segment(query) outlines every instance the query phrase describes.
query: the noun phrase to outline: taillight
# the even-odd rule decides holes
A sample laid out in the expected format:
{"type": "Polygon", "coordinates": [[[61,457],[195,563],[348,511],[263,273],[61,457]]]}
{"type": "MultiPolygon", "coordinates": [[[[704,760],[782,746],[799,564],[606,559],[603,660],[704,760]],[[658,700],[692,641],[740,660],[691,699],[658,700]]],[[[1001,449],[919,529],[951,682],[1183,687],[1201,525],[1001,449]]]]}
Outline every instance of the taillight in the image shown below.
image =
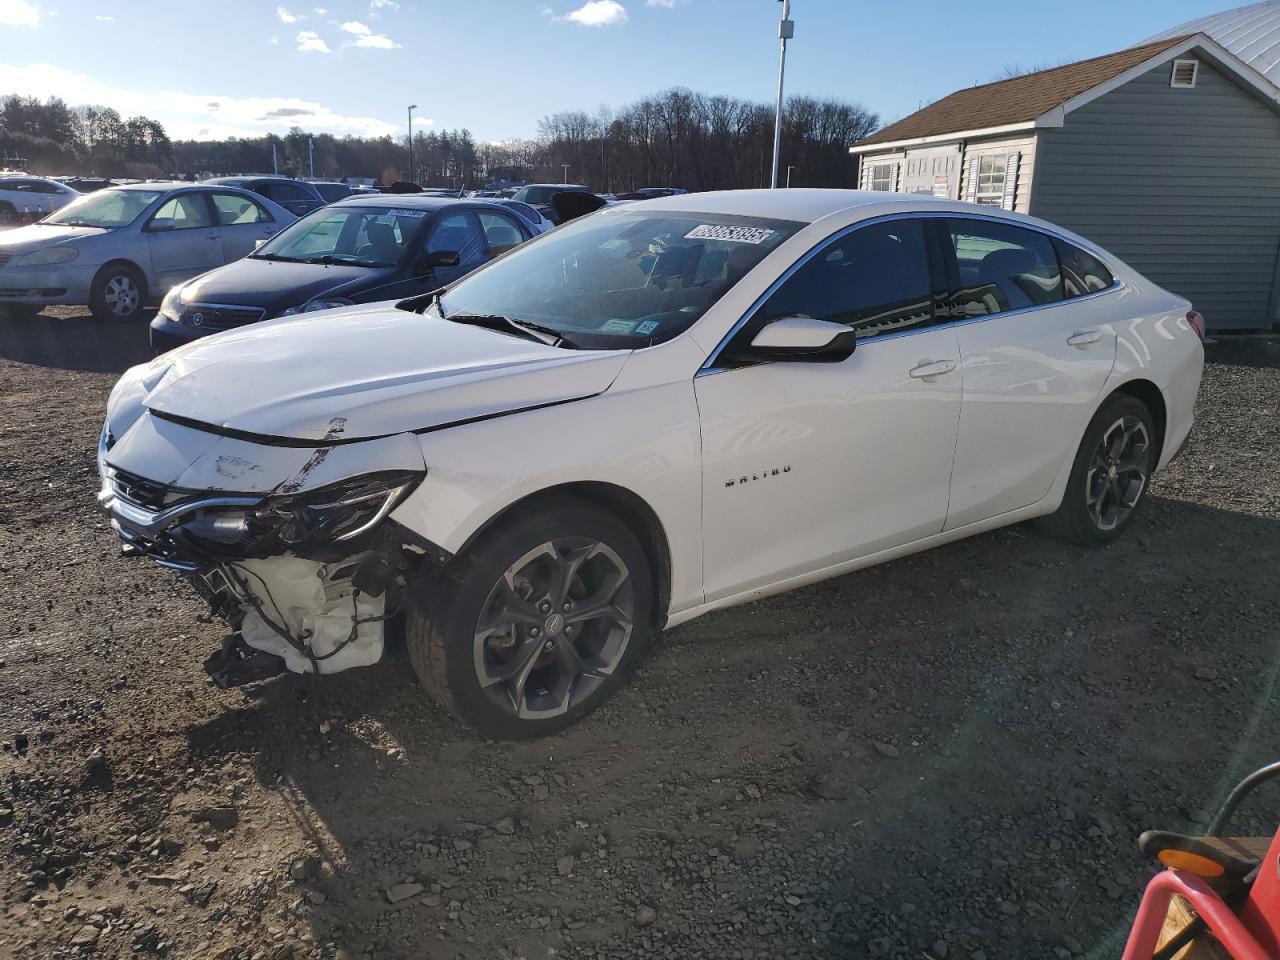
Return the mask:
{"type": "Polygon", "coordinates": [[[1202,342],[1206,339],[1206,324],[1205,319],[1202,314],[1195,310],[1190,310],[1186,316],[1186,320],[1202,342]]]}

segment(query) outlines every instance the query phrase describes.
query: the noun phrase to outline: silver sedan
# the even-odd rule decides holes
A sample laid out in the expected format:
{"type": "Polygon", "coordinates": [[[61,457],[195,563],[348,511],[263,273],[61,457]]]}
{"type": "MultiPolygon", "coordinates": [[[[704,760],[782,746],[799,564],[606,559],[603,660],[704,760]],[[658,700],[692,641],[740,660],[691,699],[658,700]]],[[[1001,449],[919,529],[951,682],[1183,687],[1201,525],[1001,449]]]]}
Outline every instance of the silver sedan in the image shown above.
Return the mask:
{"type": "Polygon", "coordinates": [[[99,319],[130,319],[141,314],[149,303],[158,302],[172,286],[243,256],[297,218],[273,201],[236,187],[166,183],[139,183],[101,190],[81,197],[37,223],[0,233],[0,309],[15,315],[34,315],[46,306],[56,304],[88,305],[99,319]]]}

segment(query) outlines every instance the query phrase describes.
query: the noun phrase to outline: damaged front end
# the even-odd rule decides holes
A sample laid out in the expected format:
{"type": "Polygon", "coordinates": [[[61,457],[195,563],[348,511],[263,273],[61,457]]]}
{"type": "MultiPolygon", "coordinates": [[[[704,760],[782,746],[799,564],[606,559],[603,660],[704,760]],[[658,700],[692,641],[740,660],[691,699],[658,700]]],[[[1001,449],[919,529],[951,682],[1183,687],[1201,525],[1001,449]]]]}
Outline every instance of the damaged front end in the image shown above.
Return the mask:
{"type": "MultiPolygon", "coordinates": [[[[377,662],[382,657],[384,624],[399,612],[410,573],[425,551],[408,531],[386,518],[421,481],[426,469],[389,469],[331,480],[343,468],[318,469],[334,448],[318,446],[297,466],[302,451],[263,449],[265,455],[251,460],[250,441],[204,433],[216,448],[237,444],[235,452],[203,456],[196,462],[213,462],[220,477],[238,472],[245,490],[230,490],[191,485],[203,477],[194,466],[183,470],[177,482],[161,483],[124,467],[146,458],[113,455],[114,438],[105,428],[99,458],[102,485],[98,500],[124,544],[124,555],[148,558],[182,573],[235,632],[204,665],[219,687],[235,686],[291,670],[300,673],[332,673],[377,662]],[[267,487],[272,472],[285,476],[267,487]]],[[[191,427],[159,424],[168,434],[191,427]]],[[[348,467],[371,459],[347,455],[348,467]]]]}

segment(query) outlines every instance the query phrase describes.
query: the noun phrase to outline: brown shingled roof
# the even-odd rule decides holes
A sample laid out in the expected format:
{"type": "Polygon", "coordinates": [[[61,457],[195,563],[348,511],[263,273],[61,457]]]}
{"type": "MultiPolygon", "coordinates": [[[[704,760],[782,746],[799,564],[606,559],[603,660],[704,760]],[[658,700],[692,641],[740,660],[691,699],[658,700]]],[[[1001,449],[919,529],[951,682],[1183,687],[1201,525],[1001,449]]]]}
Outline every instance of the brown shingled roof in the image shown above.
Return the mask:
{"type": "Polygon", "coordinates": [[[1033,120],[1048,111],[1185,41],[1187,36],[1166,39],[1102,56],[958,91],[857,142],[856,147],[996,127],[1033,120]]]}

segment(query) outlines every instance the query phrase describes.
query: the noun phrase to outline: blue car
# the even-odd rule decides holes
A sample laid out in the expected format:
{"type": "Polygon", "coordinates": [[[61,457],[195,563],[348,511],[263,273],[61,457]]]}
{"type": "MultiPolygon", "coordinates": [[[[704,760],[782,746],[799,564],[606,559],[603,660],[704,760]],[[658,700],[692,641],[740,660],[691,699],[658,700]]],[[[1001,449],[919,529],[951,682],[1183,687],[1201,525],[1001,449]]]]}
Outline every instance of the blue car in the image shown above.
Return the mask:
{"type": "Polygon", "coordinates": [[[354,196],[316,211],[295,222],[242,259],[213,270],[171,289],[151,325],[151,345],[158,353],[209,334],[276,317],[355,304],[403,298],[445,286],[540,232],[516,211],[491,201],[474,201],[413,195],[354,196]]]}

